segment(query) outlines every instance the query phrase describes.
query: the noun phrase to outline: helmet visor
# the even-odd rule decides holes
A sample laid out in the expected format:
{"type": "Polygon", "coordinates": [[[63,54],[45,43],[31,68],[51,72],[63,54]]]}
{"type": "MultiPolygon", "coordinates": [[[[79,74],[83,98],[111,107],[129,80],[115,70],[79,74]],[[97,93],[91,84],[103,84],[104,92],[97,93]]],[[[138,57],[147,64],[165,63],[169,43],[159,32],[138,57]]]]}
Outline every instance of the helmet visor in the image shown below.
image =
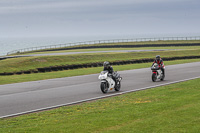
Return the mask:
{"type": "Polygon", "coordinates": [[[160,61],[160,57],[156,57],[156,60],[159,61],[160,61]]]}

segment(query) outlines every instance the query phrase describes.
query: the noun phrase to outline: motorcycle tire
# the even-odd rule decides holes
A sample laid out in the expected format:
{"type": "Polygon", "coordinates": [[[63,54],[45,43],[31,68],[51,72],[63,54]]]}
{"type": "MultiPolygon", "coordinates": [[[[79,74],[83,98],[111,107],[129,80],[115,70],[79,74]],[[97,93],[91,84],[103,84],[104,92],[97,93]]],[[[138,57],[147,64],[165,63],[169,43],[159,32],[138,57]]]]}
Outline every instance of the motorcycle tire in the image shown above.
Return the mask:
{"type": "Polygon", "coordinates": [[[152,81],[155,82],[156,80],[156,74],[154,72],[152,75],[152,81]]]}
{"type": "Polygon", "coordinates": [[[103,93],[107,93],[108,89],[108,88],[105,82],[102,82],[100,86],[101,90],[103,93]]]}
{"type": "Polygon", "coordinates": [[[165,75],[163,75],[163,77],[159,80],[163,81],[165,77],[165,75]]]}
{"type": "Polygon", "coordinates": [[[115,91],[119,91],[121,87],[121,82],[119,80],[118,83],[115,88],[115,91]]]}

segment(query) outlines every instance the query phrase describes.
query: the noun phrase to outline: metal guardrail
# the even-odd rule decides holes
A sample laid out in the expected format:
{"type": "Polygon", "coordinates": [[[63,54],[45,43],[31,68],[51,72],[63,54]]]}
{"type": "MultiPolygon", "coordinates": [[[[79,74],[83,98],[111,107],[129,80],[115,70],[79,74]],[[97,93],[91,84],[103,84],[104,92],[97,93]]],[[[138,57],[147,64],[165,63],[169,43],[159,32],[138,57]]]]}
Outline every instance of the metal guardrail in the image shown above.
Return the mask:
{"type": "Polygon", "coordinates": [[[101,40],[89,41],[81,42],[71,43],[61,44],[45,46],[35,47],[26,48],[22,49],[15,50],[7,53],[7,55],[22,53],[27,52],[42,50],[49,49],[53,49],[69,47],[74,46],[81,45],[79,46],[84,45],[90,45],[101,44],[118,43],[135,42],[139,42],[156,41],[170,41],[187,40],[200,40],[200,36],[195,36],[193,37],[167,37],[151,38],[143,38],[127,39],[122,39],[106,40],[101,40]]]}

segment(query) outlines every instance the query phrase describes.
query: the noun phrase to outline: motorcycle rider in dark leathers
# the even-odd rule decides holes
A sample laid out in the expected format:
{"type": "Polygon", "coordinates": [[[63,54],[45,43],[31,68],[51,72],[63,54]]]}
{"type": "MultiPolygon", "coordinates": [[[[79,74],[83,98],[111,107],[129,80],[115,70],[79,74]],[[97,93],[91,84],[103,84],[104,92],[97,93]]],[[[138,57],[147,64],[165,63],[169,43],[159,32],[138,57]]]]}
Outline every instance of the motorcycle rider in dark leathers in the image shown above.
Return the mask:
{"type": "Polygon", "coordinates": [[[108,71],[109,74],[111,74],[112,78],[115,82],[116,84],[116,77],[113,76],[114,71],[113,68],[108,61],[105,61],[103,64],[104,68],[103,71],[108,71]]]}
{"type": "Polygon", "coordinates": [[[104,68],[103,71],[108,71],[109,74],[111,74],[115,71],[113,71],[113,67],[111,66],[109,62],[105,61],[103,64],[104,68]]]}
{"type": "Polygon", "coordinates": [[[165,74],[164,65],[163,61],[160,56],[161,55],[156,55],[156,59],[154,61],[152,65],[152,67],[154,63],[157,63],[159,66],[164,76],[165,74]]]}

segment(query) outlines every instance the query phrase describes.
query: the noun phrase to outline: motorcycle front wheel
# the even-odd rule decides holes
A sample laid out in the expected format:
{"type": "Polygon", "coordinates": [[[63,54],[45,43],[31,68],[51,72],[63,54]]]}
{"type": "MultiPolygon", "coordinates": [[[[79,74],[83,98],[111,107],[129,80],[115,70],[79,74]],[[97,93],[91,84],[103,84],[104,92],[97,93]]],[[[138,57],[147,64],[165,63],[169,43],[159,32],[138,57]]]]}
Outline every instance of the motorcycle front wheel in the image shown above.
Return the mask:
{"type": "Polygon", "coordinates": [[[152,81],[155,82],[156,80],[156,74],[154,73],[152,73],[152,81]]]}
{"type": "Polygon", "coordinates": [[[105,93],[107,93],[108,89],[107,84],[106,86],[106,82],[101,82],[101,83],[100,87],[102,92],[105,93]]]}
{"type": "Polygon", "coordinates": [[[115,86],[115,91],[119,91],[121,87],[121,83],[122,82],[118,81],[116,87],[115,86]]]}

